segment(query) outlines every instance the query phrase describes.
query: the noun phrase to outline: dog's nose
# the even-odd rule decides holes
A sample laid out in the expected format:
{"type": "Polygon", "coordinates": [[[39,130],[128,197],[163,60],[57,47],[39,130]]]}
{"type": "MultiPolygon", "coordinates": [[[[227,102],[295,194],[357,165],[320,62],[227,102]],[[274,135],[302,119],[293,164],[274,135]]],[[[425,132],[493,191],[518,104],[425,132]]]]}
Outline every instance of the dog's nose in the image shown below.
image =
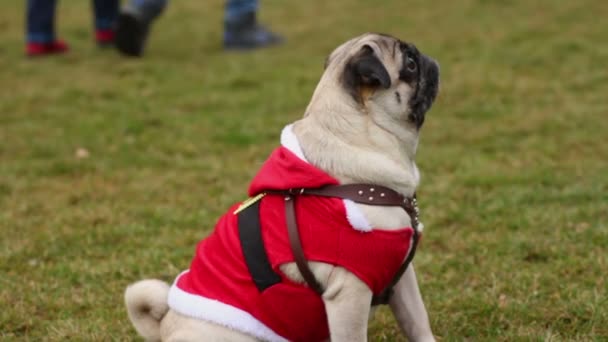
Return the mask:
{"type": "Polygon", "coordinates": [[[434,69],[438,74],[440,70],[440,66],[439,64],[436,60],[429,56],[425,55],[423,55],[425,60],[426,68],[426,69],[430,70],[434,69]]]}

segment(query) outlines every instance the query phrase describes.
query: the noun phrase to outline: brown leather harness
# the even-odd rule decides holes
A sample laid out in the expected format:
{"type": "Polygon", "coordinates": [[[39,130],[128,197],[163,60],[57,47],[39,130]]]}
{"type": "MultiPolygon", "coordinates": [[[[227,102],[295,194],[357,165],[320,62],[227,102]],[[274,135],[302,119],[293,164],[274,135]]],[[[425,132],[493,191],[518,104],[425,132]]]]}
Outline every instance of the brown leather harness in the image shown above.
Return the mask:
{"type": "Polygon", "coordinates": [[[407,268],[414,256],[420,235],[419,229],[419,211],[417,205],[416,194],[412,197],[406,197],[391,189],[386,187],[368,184],[349,184],[345,185],[328,186],[320,188],[294,188],[287,190],[270,190],[265,192],[269,194],[277,194],[285,196],[285,203],[286,217],[289,239],[296,264],[308,286],[320,295],[325,292],[310,269],[303,250],[298,231],[295,209],[295,201],[298,196],[316,196],[333,197],[350,200],[357,203],[382,206],[398,206],[405,210],[410,217],[414,234],[410,252],[388,286],[380,294],[374,295],[371,305],[385,304],[389,302],[393,289],[407,268]]]}

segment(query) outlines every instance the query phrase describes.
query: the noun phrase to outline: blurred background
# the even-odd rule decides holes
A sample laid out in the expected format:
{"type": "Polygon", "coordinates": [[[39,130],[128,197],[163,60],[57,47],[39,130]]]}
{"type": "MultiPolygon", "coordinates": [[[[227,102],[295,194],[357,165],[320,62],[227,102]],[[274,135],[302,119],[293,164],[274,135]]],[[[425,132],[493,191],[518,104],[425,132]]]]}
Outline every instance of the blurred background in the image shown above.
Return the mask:
{"type": "MultiPolygon", "coordinates": [[[[247,52],[224,51],[222,43],[224,1],[172,1],[152,28],[143,58],[126,58],[113,49],[100,49],[94,42],[90,1],[60,0],[56,22],[58,35],[71,43],[69,53],[29,59],[24,52],[25,1],[3,0],[0,6],[0,300],[0,338],[4,340],[91,340],[134,339],[136,335],[126,316],[122,298],[125,285],[147,276],[169,280],[188,266],[194,247],[229,205],[245,198],[247,185],[270,151],[278,145],[281,127],[301,117],[323,69],[324,58],[342,42],[366,31],[385,32],[410,42],[441,63],[441,92],[423,127],[417,161],[423,177],[418,193],[425,234],[415,260],[420,285],[436,336],[443,340],[603,340],[608,338],[607,284],[608,206],[608,44],[608,2],[597,0],[558,2],[549,0],[377,1],[261,1],[260,21],[287,40],[280,46],[247,52]]],[[[381,309],[370,327],[371,341],[403,341],[389,310],[381,309]]]]}

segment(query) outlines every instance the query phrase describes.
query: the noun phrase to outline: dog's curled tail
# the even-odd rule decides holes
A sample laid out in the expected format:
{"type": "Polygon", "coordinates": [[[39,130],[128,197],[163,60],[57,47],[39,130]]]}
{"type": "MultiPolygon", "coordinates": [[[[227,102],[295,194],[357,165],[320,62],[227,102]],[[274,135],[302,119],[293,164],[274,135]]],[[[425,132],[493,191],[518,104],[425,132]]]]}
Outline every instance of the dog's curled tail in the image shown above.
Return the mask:
{"type": "Polygon", "coordinates": [[[125,302],[130,320],[139,334],[147,341],[160,341],[160,323],[169,309],[167,302],[169,289],[169,285],[163,281],[150,279],[140,281],[128,286],[125,292],[125,302]]]}

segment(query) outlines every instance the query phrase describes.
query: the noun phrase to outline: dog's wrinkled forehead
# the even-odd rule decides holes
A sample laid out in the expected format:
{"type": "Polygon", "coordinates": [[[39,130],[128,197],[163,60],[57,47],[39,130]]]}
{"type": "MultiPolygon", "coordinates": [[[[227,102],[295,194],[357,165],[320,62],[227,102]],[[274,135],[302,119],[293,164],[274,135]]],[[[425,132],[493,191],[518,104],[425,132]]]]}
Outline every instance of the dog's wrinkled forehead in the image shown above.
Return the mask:
{"type": "Polygon", "coordinates": [[[391,76],[397,75],[403,64],[403,57],[404,51],[409,45],[392,36],[374,33],[367,33],[354,38],[346,42],[339,46],[330,54],[325,63],[325,69],[328,71],[335,68],[340,69],[353,57],[359,53],[365,47],[371,48],[376,56],[380,59],[391,76]]]}

